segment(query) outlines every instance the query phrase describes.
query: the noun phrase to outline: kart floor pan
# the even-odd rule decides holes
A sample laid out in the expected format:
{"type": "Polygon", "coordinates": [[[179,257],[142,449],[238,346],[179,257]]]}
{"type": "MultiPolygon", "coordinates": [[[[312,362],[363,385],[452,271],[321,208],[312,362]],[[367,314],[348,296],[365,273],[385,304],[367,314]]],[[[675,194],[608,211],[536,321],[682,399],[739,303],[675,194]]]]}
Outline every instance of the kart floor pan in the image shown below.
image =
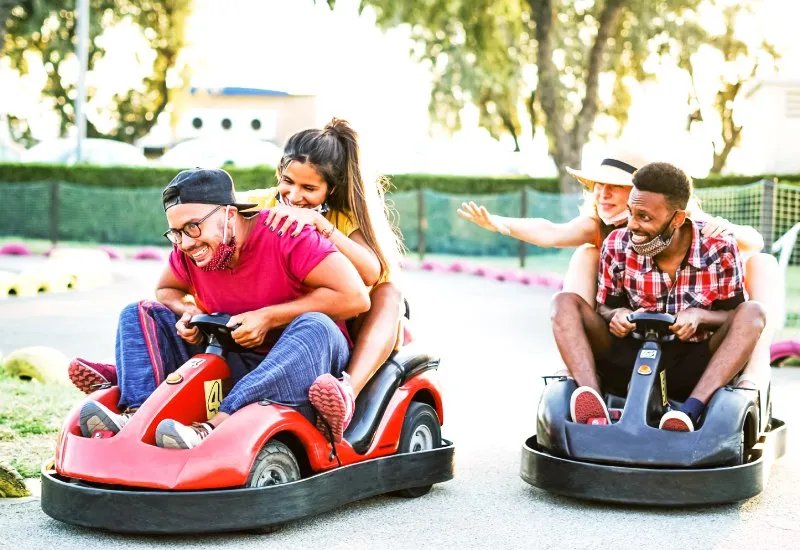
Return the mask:
{"type": "Polygon", "coordinates": [[[772,418],[772,428],[753,450],[753,460],[740,466],[696,469],[629,467],[585,462],[554,456],[539,448],[535,435],[523,444],[520,476],[529,484],[556,494],[587,500],[657,506],[693,506],[737,502],[759,494],[765,487],[773,462],[786,452],[786,426],[782,421],[772,418]]]}
{"type": "Polygon", "coordinates": [[[162,534],[217,532],[266,528],[324,512],[354,501],[390,492],[444,482],[454,478],[454,447],[452,442],[443,441],[444,446],[438,449],[378,458],[339,468],[290,483],[262,488],[246,488],[184,492],[130,490],[85,483],[63,477],[43,467],[41,507],[52,518],[71,524],[123,533],[162,534]]]}

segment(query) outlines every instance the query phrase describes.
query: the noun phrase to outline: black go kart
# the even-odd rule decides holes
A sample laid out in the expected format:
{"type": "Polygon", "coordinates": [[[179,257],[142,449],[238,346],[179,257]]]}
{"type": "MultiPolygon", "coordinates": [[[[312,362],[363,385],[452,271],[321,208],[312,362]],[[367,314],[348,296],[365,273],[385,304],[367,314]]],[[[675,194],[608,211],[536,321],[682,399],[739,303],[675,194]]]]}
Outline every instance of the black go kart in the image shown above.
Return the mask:
{"type": "Polygon", "coordinates": [[[659,420],[667,407],[678,408],[680,404],[668,399],[666,378],[669,374],[661,364],[661,344],[675,338],[667,328],[676,321],[672,315],[655,313],[635,313],[628,319],[637,326],[632,335],[643,341],[632,372],[627,398],[603,394],[609,408],[622,409],[621,416],[609,425],[578,424],[570,420],[570,397],[578,385],[569,377],[548,376],[539,404],[536,434],[525,441],[522,451],[521,477],[533,486],[558,494],[587,500],[662,506],[694,506],[741,501],[758,494],[764,489],[773,461],[785,454],[786,428],[784,422],[772,417],[769,392],[726,386],[715,392],[695,432],[677,432],[658,429],[659,420]]]}

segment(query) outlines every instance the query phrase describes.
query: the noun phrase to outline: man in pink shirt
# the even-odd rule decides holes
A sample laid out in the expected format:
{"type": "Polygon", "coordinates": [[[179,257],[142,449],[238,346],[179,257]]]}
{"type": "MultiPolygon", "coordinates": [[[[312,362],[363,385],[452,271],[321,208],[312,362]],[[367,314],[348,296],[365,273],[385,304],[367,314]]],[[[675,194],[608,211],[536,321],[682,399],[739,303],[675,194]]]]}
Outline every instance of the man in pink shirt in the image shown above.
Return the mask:
{"type": "Polygon", "coordinates": [[[347,365],[351,345],[343,321],[369,309],[368,293],[353,265],[323,236],[307,227],[297,237],[285,239],[270,231],[263,222],[267,212],[241,212],[255,205],[236,203],[233,182],[224,170],[193,169],[179,173],[161,194],[169,228],[164,235],[175,245],[156,288],[156,300],[128,305],[121,314],[117,337],[116,358],[120,390],[119,415],[95,401],[86,402],[80,413],[81,432],[88,437],[100,429],[117,433],[163,379],[201,349],[203,335],[186,325],[194,314],[205,312],[229,313],[233,339],[251,352],[227,354],[235,384],[221,404],[219,413],[208,422],[186,426],[172,419],[164,419],[157,428],[156,441],[160,447],[193,448],[232,413],[249,404],[265,399],[294,405],[312,421],[314,413],[307,401],[308,388],[319,375],[329,372],[338,377],[347,365]]]}

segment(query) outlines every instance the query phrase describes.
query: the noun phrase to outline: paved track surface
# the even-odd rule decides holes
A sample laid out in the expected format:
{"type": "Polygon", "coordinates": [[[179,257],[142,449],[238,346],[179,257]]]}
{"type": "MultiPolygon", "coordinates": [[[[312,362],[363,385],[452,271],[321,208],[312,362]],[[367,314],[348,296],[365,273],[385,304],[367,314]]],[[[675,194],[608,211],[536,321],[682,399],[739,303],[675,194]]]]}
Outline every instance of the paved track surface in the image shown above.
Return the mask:
{"type": "MultiPolygon", "coordinates": [[[[97,532],[61,524],[42,514],[38,499],[0,500],[0,548],[72,549],[102,547],[124,550],[139,548],[530,548],[726,548],[795,546],[800,540],[800,446],[792,433],[800,427],[800,416],[792,403],[800,393],[800,369],[774,370],[774,414],[790,423],[789,453],[774,466],[766,492],[746,502],[700,509],[667,510],[593,504],[549,495],[524,483],[518,476],[521,442],[535,430],[534,417],[541,386],[538,376],[551,372],[558,361],[547,318],[550,291],[467,276],[417,272],[407,274],[406,284],[416,331],[442,358],[441,374],[446,394],[445,437],[456,441],[457,469],[455,480],[435,487],[427,496],[412,501],[381,496],[352,504],[332,512],[289,525],[270,535],[239,534],[187,537],[134,537],[97,532]]],[[[19,347],[47,342],[68,354],[99,358],[112,357],[116,314],[125,303],[150,295],[159,268],[151,263],[116,263],[115,285],[95,291],[3,301],[0,305],[0,349],[6,352],[19,347]]]]}

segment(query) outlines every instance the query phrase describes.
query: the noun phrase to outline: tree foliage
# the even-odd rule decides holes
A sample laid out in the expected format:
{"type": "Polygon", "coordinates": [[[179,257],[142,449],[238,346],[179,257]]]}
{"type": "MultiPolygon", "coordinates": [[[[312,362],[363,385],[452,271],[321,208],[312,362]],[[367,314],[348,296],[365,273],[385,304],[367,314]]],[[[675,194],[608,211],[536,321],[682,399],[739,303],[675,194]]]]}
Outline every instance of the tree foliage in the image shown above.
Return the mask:
{"type": "Polygon", "coordinates": [[[364,0],[363,4],[374,7],[378,22],[384,29],[407,24],[416,45],[414,55],[431,67],[433,78],[430,111],[435,121],[454,131],[460,127],[460,112],[466,104],[475,104],[480,112],[480,123],[493,135],[509,134],[516,139],[520,136],[524,116],[533,131],[543,125],[548,138],[550,151],[562,175],[564,190],[573,188],[574,181],[563,173],[564,166],[580,164],[581,151],[595,129],[598,117],[606,118],[613,134],[624,126],[630,101],[627,79],[646,79],[645,61],[669,47],[673,35],[698,5],[700,0],[458,0],[364,0]]]}
{"type": "Polygon", "coordinates": [[[737,22],[743,16],[751,16],[754,12],[753,1],[714,0],[707,3],[706,18],[715,15],[721,20],[721,31],[717,33],[705,31],[685,33],[685,37],[695,42],[680,41],[679,65],[690,75],[691,87],[687,98],[691,107],[687,126],[691,129],[694,125],[703,124],[706,131],[713,127],[717,128],[713,137],[713,156],[711,172],[717,174],[722,171],[732,150],[738,145],[744,128],[734,117],[736,101],[743,88],[763,70],[773,69],[780,56],[777,50],[764,35],[751,36],[746,40],[737,34],[737,22]],[[704,102],[696,84],[697,79],[709,75],[692,59],[702,47],[716,52],[716,72],[711,101],[704,102]],[[708,108],[701,108],[705,102],[708,108]]]}
{"type": "MultiPolygon", "coordinates": [[[[111,131],[99,132],[90,110],[87,119],[87,132],[90,137],[104,137],[131,142],[147,134],[169,102],[168,78],[175,69],[178,56],[184,45],[184,24],[192,0],[90,0],[89,54],[88,65],[90,81],[93,69],[106,53],[99,39],[105,29],[125,21],[131,21],[140,28],[154,56],[150,73],[138,87],[114,95],[109,104],[94,106],[101,115],[113,121],[111,131]]],[[[76,0],[22,0],[14,3],[6,20],[2,54],[10,59],[12,67],[25,75],[29,70],[31,56],[39,57],[47,74],[47,80],[42,92],[45,102],[50,103],[59,116],[61,136],[66,135],[67,129],[75,123],[74,100],[77,93],[74,80],[67,77],[71,63],[74,70],[77,35],[76,0]]],[[[87,104],[91,105],[99,89],[90,85],[87,89],[87,104]]],[[[22,127],[23,122],[14,118],[22,127]]]]}

